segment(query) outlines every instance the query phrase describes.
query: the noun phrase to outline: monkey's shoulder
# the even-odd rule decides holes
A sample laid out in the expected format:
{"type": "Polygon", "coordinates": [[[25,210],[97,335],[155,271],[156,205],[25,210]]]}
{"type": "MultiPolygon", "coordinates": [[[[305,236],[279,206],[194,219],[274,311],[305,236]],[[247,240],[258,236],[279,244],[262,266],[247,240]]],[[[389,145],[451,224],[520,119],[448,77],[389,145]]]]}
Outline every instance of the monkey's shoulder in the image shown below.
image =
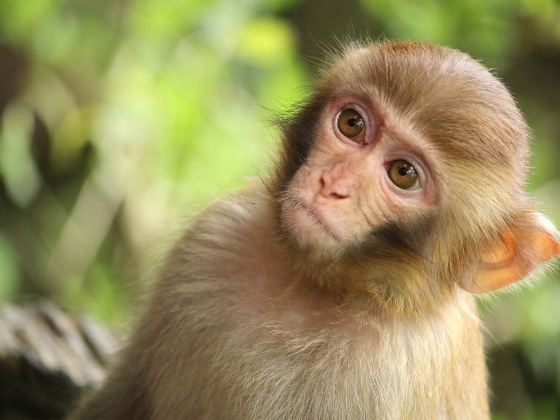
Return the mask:
{"type": "Polygon", "coordinates": [[[235,192],[217,200],[195,218],[192,224],[171,251],[163,278],[180,279],[183,283],[188,282],[204,281],[209,284],[218,283],[223,286],[229,284],[239,289],[244,286],[245,280],[269,278],[276,274],[272,268],[277,266],[279,246],[275,239],[274,208],[270,199],[266,192],[259,188],[252,187],[235,192]]]}

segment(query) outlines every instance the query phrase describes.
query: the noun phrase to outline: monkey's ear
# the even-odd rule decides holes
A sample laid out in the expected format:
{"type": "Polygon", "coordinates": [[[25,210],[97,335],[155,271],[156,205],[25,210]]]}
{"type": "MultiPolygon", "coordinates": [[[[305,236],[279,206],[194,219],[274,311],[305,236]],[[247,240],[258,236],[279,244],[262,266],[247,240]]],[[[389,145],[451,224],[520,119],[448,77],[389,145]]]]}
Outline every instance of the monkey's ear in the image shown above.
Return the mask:
{"type": "Polygon", "coordinates": [[[478,269],[471,284],[464,288],[474,293],[480,293],[492,291],[506,286],[523,279],[529,275],[542,264],[560,255],[560,242],[557,231],[552,223],[542,214],[536,212],[526,213],[523,221],[518,225],[511,227],[502,233],[501,239],[489,245],[481,254],[478,269]]]}

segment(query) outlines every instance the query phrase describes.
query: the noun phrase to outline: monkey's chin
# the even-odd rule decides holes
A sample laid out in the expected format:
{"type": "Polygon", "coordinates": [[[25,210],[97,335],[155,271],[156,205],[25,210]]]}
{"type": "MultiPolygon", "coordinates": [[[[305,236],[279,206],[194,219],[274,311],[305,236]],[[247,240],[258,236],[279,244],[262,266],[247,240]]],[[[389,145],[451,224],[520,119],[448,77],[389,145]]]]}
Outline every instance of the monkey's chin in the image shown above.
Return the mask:
{"type": "Polygon", "coordinates": [[[298,202],[292,202],[288,203],[284,203],[281,210],[282,227],[292,241],[299,249],[305,253],[307,257],[323,260],[338,258],[344,251],[345,247],[344,242],[322,218],[310,207],[298,202]]]}

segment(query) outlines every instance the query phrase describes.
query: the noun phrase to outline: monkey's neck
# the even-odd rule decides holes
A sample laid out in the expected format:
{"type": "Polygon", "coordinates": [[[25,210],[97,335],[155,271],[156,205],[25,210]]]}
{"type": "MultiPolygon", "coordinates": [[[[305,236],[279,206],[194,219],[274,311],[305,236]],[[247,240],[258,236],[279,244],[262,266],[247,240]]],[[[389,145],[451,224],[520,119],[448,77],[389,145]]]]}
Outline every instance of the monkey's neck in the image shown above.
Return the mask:
{"type": "Polygon", "coordinates": [[[309,289],[324,294],[330,294],[334,300],[341,302],[349,301],[362,302],[363,307],[369,307],[378,314],[383,313],[389,316],[410,317],[415,318],[435,313],[443,305],[454,298],[455,294],[460,292],[454,284],[430,277],[416,261],[392,258],[382,255],[376,256],[374,252],[366,257],[354,254],[344,254],[333,257],[320,257],[300,248],[282,232],[279,220],[275,217],[271,230],[276,233],[270,236],[272,242],[274,242],[278,261],[282,261],[284,275],[295,282],[306,284],[309,289]]]}

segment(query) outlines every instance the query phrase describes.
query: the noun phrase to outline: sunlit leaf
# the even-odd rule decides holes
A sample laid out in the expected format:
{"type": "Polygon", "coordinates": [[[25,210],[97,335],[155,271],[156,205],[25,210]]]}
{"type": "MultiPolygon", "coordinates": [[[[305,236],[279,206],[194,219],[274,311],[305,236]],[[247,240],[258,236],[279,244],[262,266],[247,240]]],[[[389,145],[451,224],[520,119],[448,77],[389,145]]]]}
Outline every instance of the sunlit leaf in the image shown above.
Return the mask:
{"type": "Polygon", "coordinates": [[[31,155],[31,137],[33,132],[34,120],[32,111],[22,104],[14,103],[5,112],[2,121],[0,141],[0,171],[3,176],[7,191],[12,200],[20,206],[25,207],[36,195],[41,185],[41,179],[31,155]]]}

